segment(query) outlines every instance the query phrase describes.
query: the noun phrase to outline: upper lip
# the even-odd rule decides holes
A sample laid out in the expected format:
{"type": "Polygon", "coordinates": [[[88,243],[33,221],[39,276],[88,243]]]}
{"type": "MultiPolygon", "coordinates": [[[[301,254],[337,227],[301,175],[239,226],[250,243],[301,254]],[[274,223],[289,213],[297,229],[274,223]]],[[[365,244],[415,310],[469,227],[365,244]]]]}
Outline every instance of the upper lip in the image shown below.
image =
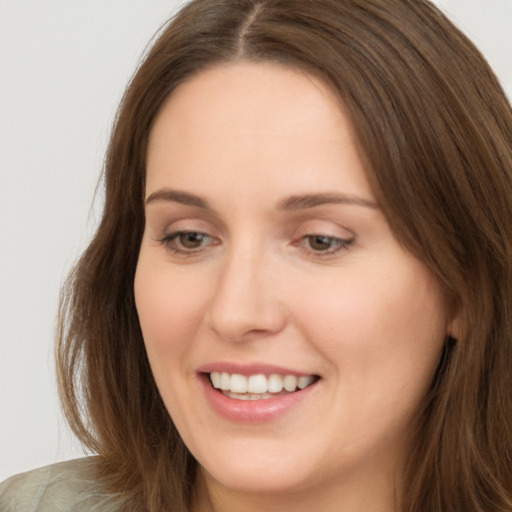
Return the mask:
{"type": "Polygon", "coordinates": [[[317,375],[314,373],[288,368],[281,366],[265,363],[261,363],[257,362],[248,364],[244,364],[229,362],[214,362],[203,365],[197,369],[198,373],[225,372],[231,374],[238,374],[246,376],[259,374],[268,375],[276,374],[283,375],[294,375],[298,377],[300,376],[317,375]]]}

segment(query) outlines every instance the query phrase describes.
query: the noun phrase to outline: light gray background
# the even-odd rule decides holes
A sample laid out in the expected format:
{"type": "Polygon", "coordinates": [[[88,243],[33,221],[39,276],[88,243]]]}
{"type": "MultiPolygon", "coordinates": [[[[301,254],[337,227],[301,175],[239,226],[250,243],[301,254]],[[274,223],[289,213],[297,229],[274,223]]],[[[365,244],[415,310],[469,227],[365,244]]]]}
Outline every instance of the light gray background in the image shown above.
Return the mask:
{"type": "MultiPolygon", "coordinates": [[[[93,197],[100,171],[110,125],[123,90],[150,38],[183,1],[173,0],[0,0],[0,480],[14,473],[83,454],[68,431],[59,413],[53,364],[53,336],[59,289],[63,279],[93,230],[98,216],[98,205],[93,206],[93,197]]],[[[512,0],[438,0],[437,4],[477,43],[497,72],[511,97],[512,89],[512,0]]]]}

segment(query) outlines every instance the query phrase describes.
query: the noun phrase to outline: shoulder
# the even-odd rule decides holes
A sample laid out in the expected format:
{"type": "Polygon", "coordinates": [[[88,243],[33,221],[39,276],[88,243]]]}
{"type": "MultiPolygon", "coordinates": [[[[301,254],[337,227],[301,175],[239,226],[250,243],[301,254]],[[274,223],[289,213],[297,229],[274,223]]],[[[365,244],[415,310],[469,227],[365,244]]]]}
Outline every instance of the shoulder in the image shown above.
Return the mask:
{"type": "Polygon", "coordinates": [[[0,484],[0,511],[6,512],[116,512],[117,508],[113,503],[113,496],[109,496],[103,488],[96,475],[96,457],[89,457],[60,463],[48,466],[14,476],[0,484]]]}

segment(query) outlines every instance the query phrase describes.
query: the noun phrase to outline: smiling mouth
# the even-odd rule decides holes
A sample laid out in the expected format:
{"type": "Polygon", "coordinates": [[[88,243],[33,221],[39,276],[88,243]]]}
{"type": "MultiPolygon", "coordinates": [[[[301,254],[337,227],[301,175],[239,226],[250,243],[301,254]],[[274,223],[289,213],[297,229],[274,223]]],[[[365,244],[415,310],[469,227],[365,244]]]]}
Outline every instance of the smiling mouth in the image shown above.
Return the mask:
{"type": "Polygon", "coordinates": [[[237,373],[232,374],[225,372],[214,372],[208,374],[211,383],[213,387],[226,396],[238,400],[261,400],[268,399],[297,392],[307,388],[319,380],[320,377],[315,375],[306,375],[302,376],[274,374],[269,375],[257,374],[246,376],[237,373]]]}

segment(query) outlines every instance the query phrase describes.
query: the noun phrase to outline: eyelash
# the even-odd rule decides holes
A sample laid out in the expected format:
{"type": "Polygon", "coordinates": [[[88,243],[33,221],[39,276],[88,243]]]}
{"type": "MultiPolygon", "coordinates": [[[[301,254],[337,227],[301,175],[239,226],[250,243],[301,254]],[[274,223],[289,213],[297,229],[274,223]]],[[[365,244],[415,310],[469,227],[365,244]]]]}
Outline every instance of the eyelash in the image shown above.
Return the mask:
{"type": "Polygon", "coordinates": [[[193,235],[196,236],[203,237],[203,241],[208,239],[213,240],[211,236],[206,233],[198,231],[178,231],[164,236],[158,239],[159,242],[174,253],[181,255],[192,255],[200,251],[204,244],[203,242],[199,247],[195,248],[181,248],[177,245],[179,242],[179,238],[183,236],[189,236],[193,235]]]}
{"type": "MultiPolygon", "coordinates": [[[[208,240],[213,240],[215,239],[206,233],[198,231],[178,231],[161,237],[157,241],[175,254],[186,256],[191,256],[197,253],[206,245],[208,240]],[[202,238],[202,243],[196,248],[180,248],[178,244],[180,244],[179,239],[185,236],[192,236],[202,238]]],[[[303,236],[297,241],[292,244],[317,257],[326,257],[333,256],[342,251],[348,250],[355,239],[345,239],[332,236],[316,234],[309,234],[303,236]],[[327,250],[316,250],[311,247],[311,242],[315,239],[321,243],[326,243],[331,245],[327,250]],[[307,244],[310,248],[304,248],[303,244],[307,244]]]]}
{"type": "Polygon", "coordinates": [[[355,239],[346,239],[325,235],[311,234],[301,237],[295,245],[300,247],[305,241],[309,247],[307,251],[311,251],[316,257],[326,257],[333,256],[342,251],[348,250],[355,239]],[[311,246],[311,241],[315,239],[322,239],[324,243],[330,244],[330,248],[324,251],[320,250],[314,250],[311,246]]]}

